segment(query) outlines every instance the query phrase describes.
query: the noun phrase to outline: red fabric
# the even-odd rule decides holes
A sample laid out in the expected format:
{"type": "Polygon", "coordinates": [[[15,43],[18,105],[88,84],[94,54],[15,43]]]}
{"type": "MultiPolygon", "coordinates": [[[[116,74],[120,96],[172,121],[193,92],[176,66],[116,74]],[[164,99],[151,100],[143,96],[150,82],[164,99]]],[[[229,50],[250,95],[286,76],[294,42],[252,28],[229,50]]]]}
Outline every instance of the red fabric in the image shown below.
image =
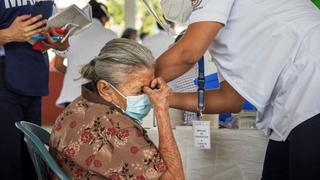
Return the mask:
{"type": "MultiPolygon", "coordinates": [[[[34,43],[36,44],[33,44],[32,49],[36,51],[46,51],[51,48],[48,47],[48,46],[43,43],[43,40],[39,40],[34,43]]],[[[60,35],[64,35],[66,32],[66,30],[62,30],[61,28],[54,28],[55,32],[56,32],[60,35]]],[[[51,37],[52,35],[52,31],[50,28],[48,32],[50,35],[51,37]]]]}

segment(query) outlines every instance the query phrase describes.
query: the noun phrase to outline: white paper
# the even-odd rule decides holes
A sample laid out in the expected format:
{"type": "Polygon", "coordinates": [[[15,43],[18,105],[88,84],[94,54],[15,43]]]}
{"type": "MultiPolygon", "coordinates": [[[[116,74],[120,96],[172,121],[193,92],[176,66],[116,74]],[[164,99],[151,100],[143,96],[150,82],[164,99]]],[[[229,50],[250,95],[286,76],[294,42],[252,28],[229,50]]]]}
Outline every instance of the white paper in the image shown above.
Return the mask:
{"type": "Polygon", "coordinates": [[[89,5],[88,5],[83,8],[82,9],[83,13],[91,20],[92,20],[92,7],[89,5]]]}
{"type": "Polygon", "coordinates": [[[67,28],[69,32],[67,36],[71,36],[82,31],[91,25],[92,21],[91,11],[91,7],[85,7],[83,10],[76,6],[76,5],[72,5],[48,19],[47,27],[65,27],[67,28]]]}
{"type": "Polygon", "coordinates": [[[206,149],[211,149],[211,145],[210,128],[210,121],[193,121],[193,132],[194,146],[195,148],[206,149]]]}

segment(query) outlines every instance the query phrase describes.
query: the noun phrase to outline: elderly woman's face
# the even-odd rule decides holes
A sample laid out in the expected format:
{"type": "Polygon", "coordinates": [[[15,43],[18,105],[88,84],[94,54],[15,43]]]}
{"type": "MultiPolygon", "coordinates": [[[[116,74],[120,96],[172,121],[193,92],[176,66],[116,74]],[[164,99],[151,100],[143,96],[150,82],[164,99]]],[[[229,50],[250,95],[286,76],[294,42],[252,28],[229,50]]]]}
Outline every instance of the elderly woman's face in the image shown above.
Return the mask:
{"type": "Polygon", "coordinates": [[[143,87],[147,86],[149,87],[152,80],[155,78],[154,73],[154,69],[152,68],[150,69],[145,68],[141,69],[138,69],[135,71],[129,74],[128,75],[125,81],[117,87],[118,90],[126,96],[135,96],[143,94],[143,87]]]}

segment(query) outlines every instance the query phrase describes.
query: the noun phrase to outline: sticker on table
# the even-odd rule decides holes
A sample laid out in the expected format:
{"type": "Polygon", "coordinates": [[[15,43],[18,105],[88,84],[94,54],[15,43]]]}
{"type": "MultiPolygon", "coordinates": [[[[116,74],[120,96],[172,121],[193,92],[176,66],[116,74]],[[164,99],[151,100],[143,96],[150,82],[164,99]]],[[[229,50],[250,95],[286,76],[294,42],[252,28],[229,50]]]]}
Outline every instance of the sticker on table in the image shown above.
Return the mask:
{"type": "Polygon", "coordinates": [[[206,149],[211,149],[211,145],[210,128],[210,121],[193,121],[193,132],[194,146],[195,148],[206,149]]]}

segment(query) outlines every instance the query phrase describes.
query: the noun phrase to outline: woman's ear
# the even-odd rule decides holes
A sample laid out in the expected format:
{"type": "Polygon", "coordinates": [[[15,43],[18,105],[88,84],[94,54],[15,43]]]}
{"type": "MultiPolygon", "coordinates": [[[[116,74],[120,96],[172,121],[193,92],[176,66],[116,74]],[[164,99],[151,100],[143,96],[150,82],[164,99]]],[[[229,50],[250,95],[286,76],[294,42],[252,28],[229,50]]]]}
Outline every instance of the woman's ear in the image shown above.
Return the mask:
{"type": "Polygon", "coordinates": [[[99,80],[97,83],[97,90],[100,96],[106,100],[108,101],[112,100],[112,90],[109,88],[111,88],[109,83],[107,81],[103,80],[99,80]]]}

